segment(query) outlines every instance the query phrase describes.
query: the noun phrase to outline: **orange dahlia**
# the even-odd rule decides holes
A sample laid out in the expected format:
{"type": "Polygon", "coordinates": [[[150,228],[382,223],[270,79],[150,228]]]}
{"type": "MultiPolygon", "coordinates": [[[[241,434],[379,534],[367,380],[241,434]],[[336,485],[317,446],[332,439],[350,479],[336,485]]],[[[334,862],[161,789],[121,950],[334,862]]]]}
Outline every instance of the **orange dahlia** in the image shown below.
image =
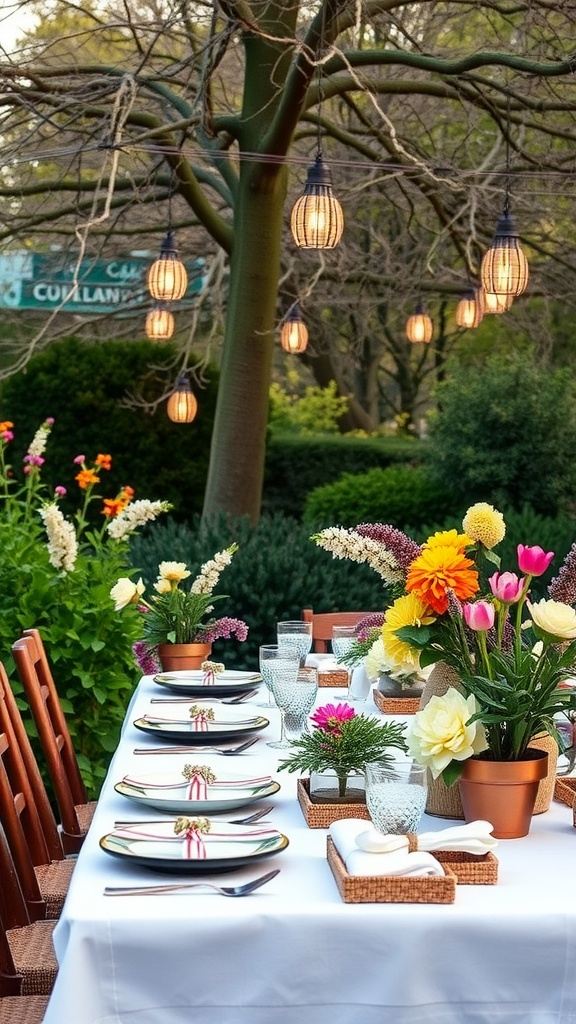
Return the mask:
{"type": "Polygon", "coordinates": [[[438,614],[444,613],[448,606],[447,590],[452,590],[459,600],[467,600],[479,591],[478,572],[473,568],[474,562],[459,549],[453,546],[433,546],[424,548],[420,555],[413,561],[409,569],[406,581],[406,591],[415,593],[438,614]]]}

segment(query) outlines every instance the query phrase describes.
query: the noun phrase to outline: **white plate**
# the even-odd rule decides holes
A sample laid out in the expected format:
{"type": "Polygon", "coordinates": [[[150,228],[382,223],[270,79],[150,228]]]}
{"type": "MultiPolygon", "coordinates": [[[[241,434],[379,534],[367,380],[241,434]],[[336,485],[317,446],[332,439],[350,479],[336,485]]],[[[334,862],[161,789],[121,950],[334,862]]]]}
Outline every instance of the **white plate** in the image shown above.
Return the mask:
{"type": "Polygon", "coordinates": [[[181,670],[172,672],[159,673],[152,678],[155,683],[174,692],[198,696],[203,695],[222,696],[226,694],[235,694],[251,688],[261,681],[261,673],[255,672],[226,670],[216,676],[214,682],[206,682],[206,675],[204,671],[181,670]]]}
{"type": "Polygon", "coordinates": [[[280,785],[269,776],[258,778],[216,771],[216,781],[205,783],[201,777],[195,782],[188,781],[182,774],[178,775],[174,772],[127,776],[115,785],[115,790],[120,794],[140,804],[176,814],[202,814],[233,810],[274,794],[279,791],[280,785]]]}
{"type": "Polygon", "coordinates": [[[171,740],[178,739],[196,745],[211,744],[215,741],[242,736],[264,729],[269,725],[269,719],[250,711],[249,706],[229,706],[204,700],[195,705],[205,713],[193,720],[188,710],[196,704],[192,698],[190,703],[168,707],[162,712],[154,712],[153,707],[141,718],[134,721],[134,726],[150,734],[171,740]]]}
{"type": "Polygon", "coordinates": [[[273,828],[262,826],[241,826],[209,819],[200,819],[208,823],[208,832],[199,831],[197,840],[188,840],[174,833],[174,821],[142,822],[119,826],[100,839],[100,847],[111,855],[127,859],[131,863],[162,871],[194,873],[225,871],[242,866],[284,850],[289,844],[288,838],[273,828]]]}

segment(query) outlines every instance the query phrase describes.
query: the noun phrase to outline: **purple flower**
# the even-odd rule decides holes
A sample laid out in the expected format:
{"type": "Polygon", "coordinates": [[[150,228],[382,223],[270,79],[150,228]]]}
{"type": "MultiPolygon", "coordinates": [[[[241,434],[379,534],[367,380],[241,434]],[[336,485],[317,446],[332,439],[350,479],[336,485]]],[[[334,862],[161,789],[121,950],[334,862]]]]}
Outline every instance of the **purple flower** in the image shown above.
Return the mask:
{"type": "Polygon", "coordinates": [[[149,649],[144,641],[138,641],[133,644],[132,649],[137,663],[139,667],[144,675],[153,675],[157,673],[162,669],[155,649],[149,649]]]}
{"type": "Polygon", "coordinates": [[[576,604],[576,541],[566,556],[557,576],[552,581],[548,589],[549,596],[554,600],[571,605],[576,604]]]}
{"type": "Polygon", "coordinates": [[[206,643],[211,643],[218,639],[229,639],[234,636],[240,641],[245,641],[248,634],[248,626],[241,620],[227,617],[223,617],[198,633],[195,642],[206,643]]]}
{"type": "Polygon", "coordinates": [[[45,460],[41,455],[28,454],[24,456],[23,461],[31,466],[36,466],[40,467],[44,464],[45,460]]]}
{"type": "Polygon", "coordinates": [[[362,618],[357,624],[355,628],[356,635],[360,641],[364,641],[368,639],[373,631],[381,628],[384,621],[384,612],[380,613],[372,613],[362,618]]]}
{"type": "Polygon", "coordinates": [[[421,552],[421,547],[402,531],[388,524],[374,524],[366,523],[355,526],[354,531],[360,535],[367,537],[383,545],[394,557],[399,567],[407,573],[409,567],[414,560],[421,552]]]}

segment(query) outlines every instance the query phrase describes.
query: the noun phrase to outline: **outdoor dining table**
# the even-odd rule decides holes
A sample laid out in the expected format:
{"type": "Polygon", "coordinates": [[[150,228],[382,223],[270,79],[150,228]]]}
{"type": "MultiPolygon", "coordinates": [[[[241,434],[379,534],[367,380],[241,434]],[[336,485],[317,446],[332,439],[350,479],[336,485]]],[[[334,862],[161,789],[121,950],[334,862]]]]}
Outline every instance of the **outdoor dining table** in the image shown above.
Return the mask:
{"type": "MultiPolygon", "coordinates": [[[[147,711],[159,688],[149,676],[142,679],[128,710],[119,746],[112,760],[90,831],[81,851],[55,938],[59,972],[44,1024],[472,1024],[576,1024],[576,835],[570,808],[554,801],[549,812],[535,817],[527,838],[499,842],[499,876],[497,885],[457,885],[455,903],[343,903],[326,858],[326,830],[308,828],[296,798],[296,776],[276,769],[285,752],[265,745],[279,733],[278,710],[257,709],[271,721],[251,750],[231,759],[191,747],[194,762],[274,777],[281,785],[266,820],[290,839],[288,848],[247,868],[207,878],[222,884],[236,884],[277,867],[281,872],[266,886],[246,898],[231,899],[201,891],[155,896],[106,897],[103,887],[175,881],[111,856],[100,848],[99,841],[118,821],[159,818],[163,815],[119,796],[113,786],[127,774],[179,770],[191,755],[135,756],[134,747],[158,749],[163,743],[136,730],[132,721],[147,711]]],[[[440,829],[456,823],[425,815],[420,831],[440,829]]],[[[340,690],[319,689],[318,705],[343,696],[340,690]]],[[[370,701],[357,709],[379,714],[370,701]]]]}

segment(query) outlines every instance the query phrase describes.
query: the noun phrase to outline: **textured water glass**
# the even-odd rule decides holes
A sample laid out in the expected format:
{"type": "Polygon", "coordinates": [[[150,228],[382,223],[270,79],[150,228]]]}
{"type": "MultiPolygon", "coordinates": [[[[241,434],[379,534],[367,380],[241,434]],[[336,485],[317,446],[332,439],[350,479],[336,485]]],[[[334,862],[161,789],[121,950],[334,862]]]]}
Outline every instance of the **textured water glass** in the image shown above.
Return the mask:
{"type": "Polygon", "coordinates": [[[409,762],[396,764],[392,767],[381,762],[371,762],[366,764],[365,774],[366,784],[366,801],[371,820],[377,831],[383,834],[404,834],[416,832],[425,809],[427,793],[426,768],[409,762]]]}
{"type": "Polygon", "coordinates": [[[295,673],[288,671],[273,670],[272,677],[272,691],[277,705],[281,714],[281,735],[278,741],[268,742],[269,746],[281,749],[289,748],[293,740],[298,739],[307,728],[307,722],[308,716],[314,705],[318,687],[318,676],[316,668],[301,667],[297,665],[295,673]]]}
{"type": "Polygon", "coordinates": [[[281,621],[277,623],[277,637],[278,645],[284,650],[295,650],[298,654],[301,664],[303,664],[307,655],[310,651],[312,646],[312,622],[308,622],[301,620],[294,620],[290,621],[281,621]]]}
{"type": "Polygon", "coordinates": [[[267,704],[257,706],[264,706],[273,707],[275,703],[273,696],[272,679],[275,664],[278,670],[287,663],[292,663],[296,670],[299,666],[300,662],[298,653],[292,649],[283,649],[279,644],[269,644],[260,646],[259,651],[259,661],[260,673],[268,690],[268,700],[267,704]]]}
{"type": "MultiPolygon", "coordinates": [[[[336,658],[337,662],[346,656],[357,639],[356,628],[351,625],[343,626],[341,625],[332,627],[332,651],[336,658]]],[[[367,695],[354,693],[352,684],[353,676],[352,669],[357,666],[340,666],[348,671],[348,688],[346,696],[346,700],[350,702],[356,701],[364,701],[367,695]]]]}

